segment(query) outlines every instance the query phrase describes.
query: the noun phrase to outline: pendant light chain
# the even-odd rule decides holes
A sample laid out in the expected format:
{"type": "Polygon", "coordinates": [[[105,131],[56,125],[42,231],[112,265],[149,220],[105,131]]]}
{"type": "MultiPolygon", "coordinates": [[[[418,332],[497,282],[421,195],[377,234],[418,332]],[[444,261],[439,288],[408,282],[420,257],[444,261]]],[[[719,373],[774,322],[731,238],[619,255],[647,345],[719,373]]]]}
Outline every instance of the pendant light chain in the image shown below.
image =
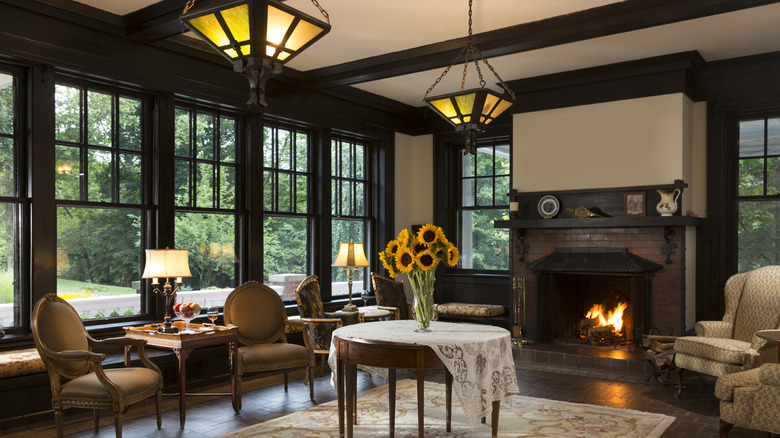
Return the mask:
{"type": "Polygon", "coordinates": [[[188,1],[186,4],[182,13],[182,15],[187,13],[194,5],[195,0],[188,0],[188,1]]]}

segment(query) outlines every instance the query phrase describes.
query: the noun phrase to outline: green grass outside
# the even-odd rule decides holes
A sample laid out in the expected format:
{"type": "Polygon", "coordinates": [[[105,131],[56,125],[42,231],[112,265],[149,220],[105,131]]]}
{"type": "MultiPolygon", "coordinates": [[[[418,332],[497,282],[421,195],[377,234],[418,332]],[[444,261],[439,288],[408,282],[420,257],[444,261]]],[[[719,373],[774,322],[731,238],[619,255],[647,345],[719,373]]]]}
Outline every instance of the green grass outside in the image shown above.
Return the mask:
{"type": "Polygon", "coordinates": [[[101,284],[96,284],[87,282],[57,278],[57,288],[58,292],[77,292],[85,290],[89,291],[93,291],[95,296],[107,296],[120,295],[135,294],[136,290],[129,287],[125,287],[101,284]]]}

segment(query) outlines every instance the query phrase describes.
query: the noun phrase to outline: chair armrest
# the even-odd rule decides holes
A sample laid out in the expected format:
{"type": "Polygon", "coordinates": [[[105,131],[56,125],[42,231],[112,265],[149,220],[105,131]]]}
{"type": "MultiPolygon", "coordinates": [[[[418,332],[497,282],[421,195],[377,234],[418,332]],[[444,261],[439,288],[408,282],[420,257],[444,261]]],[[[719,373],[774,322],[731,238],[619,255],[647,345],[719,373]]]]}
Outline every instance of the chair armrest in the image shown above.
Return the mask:
{"type": "Polygon", "coordinates": [[[761,384],[780,387],[780,364],[774,363],[765,363],[760,366],[759,371],[759,380],[761,384]]]}
{"type": "Polygon", "coordinates": [[[65,350],[52,355],[58,359],[70,361],[85,361],[85,360],[99,364],[101,362],[105,359],[106,355],[102,353],[96,353],[85,350],[65,350]]]}
{"type": "Polygon", "coordinates": [[[313,351],[325,351],[329,350],[333,331],[343,326],[342,320],[338,318],[301,318],[301,321],[305,324],[306,330],[304,338],[305,345],[313,351]]]}
{"type": "Polygon", "coordinates": [[[698,321],[695,326],[695,330],[698,336],[717,338],[725,338],[727,339],[732,337],[733,325],[730,323],[722,321],[698,321]]]}
{"type": "Polygon", "coordinates": [[[400,310],[398,307],[382,306],[377,305],[376,308],[380,310],[385,310],[390,311],[393,316],[393,320],[400,320],[400,310]]]}

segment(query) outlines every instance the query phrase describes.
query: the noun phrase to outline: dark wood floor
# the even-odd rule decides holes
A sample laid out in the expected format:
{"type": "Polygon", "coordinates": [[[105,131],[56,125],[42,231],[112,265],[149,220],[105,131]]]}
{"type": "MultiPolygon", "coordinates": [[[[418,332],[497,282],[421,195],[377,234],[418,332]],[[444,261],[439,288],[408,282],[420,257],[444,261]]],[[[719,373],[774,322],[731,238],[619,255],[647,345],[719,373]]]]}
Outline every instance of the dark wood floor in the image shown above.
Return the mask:
{"type": "MultiPolygon", "coordinates": [[[[718,402],[713,393],[714,380],[710,378],[707,387],[695,376],[685,380],[685,394],[681,400],[674,399],[675,387],[652,381],[645,384],[645,376],[637,373],[611,371],[533,362],[522,359],[519,351],[515,351],[517,373],[521,395],[582,403],[587,403],[667,414],[675,417],[676,421],[665,432],[664,437],[718,437],[718,402]]],[[[188,402],[187,420],[185,429],[179,429],[177,398],[167,396],[164,402],[163,428],[156,430],[153,403],[142,403],[131,408],[124,423],[124,437],[210,437],[311,407],[308,388],[301,379],[291,380],[289,391],[285,394],[280,378],[273,377],[244,382],[243,411],[238,415],[234,414],[229,398],[215,397],[189,397],[188,402]]],[[[110,415],[103,416],[99,433],[92,432],[91,414],[72,416],[66,422],[65,435],[69,437],[115,437],[110,415]]],[[[7,437],[56,437],[52,420],[30,427],[13,430],[7,437]]],[[[315,380],[315,396],[317,404],[336,399],[336,392],[329,382],[328,372],[315,380]]],[[[359,372],[359,391],[385,384],[381,380],[359,372]]],[[[734,438],[765,437],[764,433],[736,428],[729,435],[734,438]]],[[[443,375],[432,372],[426,375],[428,380],[443,382],[443,375]]],[[[217,386],[214,391],[225,391],[217,386]]],[[[399,378],[413,376],[401,374],[399,378]]]]}

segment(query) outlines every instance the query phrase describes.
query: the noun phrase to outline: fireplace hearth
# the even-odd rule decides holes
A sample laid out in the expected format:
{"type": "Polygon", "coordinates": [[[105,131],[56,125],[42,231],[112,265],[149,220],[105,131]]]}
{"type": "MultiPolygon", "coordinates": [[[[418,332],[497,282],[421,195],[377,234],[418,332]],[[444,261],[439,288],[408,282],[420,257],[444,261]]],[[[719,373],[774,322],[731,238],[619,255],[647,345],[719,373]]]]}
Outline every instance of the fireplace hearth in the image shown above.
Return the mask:
{"type": "Polygon", "coordinates": [[[563,343],[580,342],[597,344],[624,343],[631,340],[632,333],[637,329],[644,333],[648,332],[651,318],[652,282],[655,273],[662,269],[661,265],[631,253],[627,248],[559,248],[527,266],[536,275],[537,337],[538,342],[559,342],[563,343]],[[622,318],[622,326],[618,332],[607,327],[601,328],[593,327],[586,315],[596,304],[608,311],[618,308],[620,302],[626,305],[622,318]],[[583,340],[583,328],[586,334],[583,340]]]}

